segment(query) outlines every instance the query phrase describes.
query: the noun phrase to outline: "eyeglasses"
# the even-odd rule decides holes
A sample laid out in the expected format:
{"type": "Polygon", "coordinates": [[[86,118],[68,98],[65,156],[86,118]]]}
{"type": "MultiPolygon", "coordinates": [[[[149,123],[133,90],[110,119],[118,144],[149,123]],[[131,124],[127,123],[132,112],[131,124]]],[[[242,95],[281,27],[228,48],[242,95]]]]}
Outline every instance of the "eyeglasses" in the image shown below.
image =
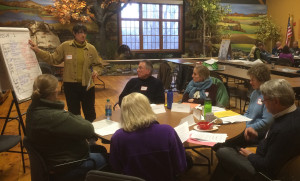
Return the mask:
{"type": "Polygon", "coordinates": [[[264,99],[260,101],[263,103],[267,102],[265,101],[273,100],[269,98],[270,99],[264,99]]]}

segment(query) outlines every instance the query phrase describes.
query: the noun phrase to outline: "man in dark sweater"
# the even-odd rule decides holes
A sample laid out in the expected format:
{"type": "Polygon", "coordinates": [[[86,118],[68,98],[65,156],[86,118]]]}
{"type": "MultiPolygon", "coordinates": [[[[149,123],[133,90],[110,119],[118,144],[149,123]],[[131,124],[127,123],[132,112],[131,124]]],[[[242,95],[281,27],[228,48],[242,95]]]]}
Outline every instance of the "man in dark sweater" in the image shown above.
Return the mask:
{"type": "Polygon", "coordinates": [[[119,104],[120,106],[123,98],[123,97],[133,92],[138,92],[144,94],[149,99],[150,103],[160,104],[164,104],[165,102],[165,96],[164,92],[163,83],[158,79],[152,76],[153,66],[151,62],[146,60],[144,60],[140,62],[137,70],[138,78],[133,78],[129,80],[119,97],[119,104]]]}
{"type": "MultiPolygon", "coordinates": [[[[231,147],[223,147],[219,148],[216,154],[218,158],[219,162],[213,175],[212,176],[211,180],[214,181],[222,180],[223,181],[235,179],[236,180],[242,179],[243,180],[256,180],[257,172],[261,172],[274,179],[275,179],[282,167],[291,159],[300,154],[300,140],[298,139],[300,136],[300,109],[296,107],[294,103],[295,99],[294,92],[287,80],[279,79],[277,80],[271,80],[266,82],[262,85],[260,87],[264,100],[262,100],[268,110],[274,117],[274,122],[259,144],[255,154],[245,148],[235,149],[231,147]]],[[[245,130],[245,140],[252,141],[260,136],[253,128],[250,127],[245,130]]]]}

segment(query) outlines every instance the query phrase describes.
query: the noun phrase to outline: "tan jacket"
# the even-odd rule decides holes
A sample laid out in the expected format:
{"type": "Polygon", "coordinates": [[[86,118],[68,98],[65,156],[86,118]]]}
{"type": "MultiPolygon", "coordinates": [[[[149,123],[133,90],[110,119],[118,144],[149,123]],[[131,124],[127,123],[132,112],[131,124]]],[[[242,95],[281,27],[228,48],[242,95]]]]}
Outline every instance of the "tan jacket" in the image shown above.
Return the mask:
{"type": "MultiPolygon", "coordinates": [[[[55,52],[51,53],[47,51],[41,50],[37,53],[36,52],[37,57],[46,62],[52,65],[56,65],[60,64],[64,61],[64,66],[63,81],[66,82],[77,82],[76,78],[77,76],[77,69],[76,50],[77,48],[74,42],[74,40],[70,40],[63,43],[56,48],[55,52]]],[[[82,86],[87,86],[91,78],[92,72],[92,70],[97,72],[100,73],[100,72],[103,67],[102,60],[98,55],[98,53],[94,46],[89,43],[88,42],[84,48],[84,54],[85,60],[83,65],[82,76],[82,86]]],[[[94,82],[92,80],[91,83],[90,87],[94,86],[94,82]]]]}

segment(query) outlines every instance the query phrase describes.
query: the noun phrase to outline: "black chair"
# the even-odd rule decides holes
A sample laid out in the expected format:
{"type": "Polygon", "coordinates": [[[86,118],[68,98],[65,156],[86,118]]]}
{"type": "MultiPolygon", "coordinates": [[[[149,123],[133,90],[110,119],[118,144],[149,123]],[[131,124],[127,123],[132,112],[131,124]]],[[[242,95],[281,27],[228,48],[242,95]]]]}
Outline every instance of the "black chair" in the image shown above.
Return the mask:
{"type": "Polygon", "coordinates": [[[294,65],[293,64],[290,59],[283,58],[279,58],[277,61],[277,65],[290,66],[294,65]]]}
{"type": "MultiPolygon", "coordinates": [[[[64,171],[75,166],[76,166],[82,162],[88,160],[86,159],[78,160],[61,164],[55,166],[51,168],[48,167],[45,162],[44,159],[38,151],[34,148],[33,144],[29,141],[27,137],[25,136],[23,140],[24,145],[28,153],[30,162],[31,174],[31,181],[52,181],[50,180],[57,181],[65,181],[64,176],[64,171]]],[[[83,178],[76,177],[78,178],[71,179],[74,180],[84,180],[84,176],[83,178]]],[[[94,162],[94,170],[96,164],[94,160],[90,159],[94,162]]]]}
{"type": "Polygon", "coordinates": [[[131,176],[120,174],[113,173],[100,171],[94,170],[92,170],[87,173],[87,175],[85,181],[144,181],[146,180],[137,177],[131,176]]]}
{"type": "Polygon", "coordinates": [[[21,153],[23,168],[24,173],[25,173],[25,169],[24,156],[22,140],[20,135],[0,135],[0,152],[8,152],[17,153],[21,153]],[[17,151],[9,150],[19,144],[20,142],[20,147],[21,151],[17,151]]]}

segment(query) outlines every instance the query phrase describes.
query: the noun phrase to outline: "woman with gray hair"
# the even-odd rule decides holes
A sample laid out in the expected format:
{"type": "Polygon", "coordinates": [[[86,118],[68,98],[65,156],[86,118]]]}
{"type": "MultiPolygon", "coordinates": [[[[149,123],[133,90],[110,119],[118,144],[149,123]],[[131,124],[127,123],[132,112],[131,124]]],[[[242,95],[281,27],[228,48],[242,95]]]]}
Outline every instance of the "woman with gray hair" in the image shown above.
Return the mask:
{"type": "MultiPolygon", "coordinates": [[[[58,80],[53,75],[47,74],[42,74],[35,79],[33,87],[32,102],[27,110],[26,121],[26,130],[28,141],[30,141],[38,152],[42,155],[45,160],[47,167],[52,168],[57,165],[89,158],[91,159],[80,162],[72,167],[57,174],[53,173],[53,180],[84,180],[86,172],[94,168],[94,160],[98,169],[105,165],[106,161],[104,157],[101,153],[90,153],[90,149],[87,139],[94,136],[94,127],[90,122],[84,119],[79,115],[75,115],[70,112],[64,110],[64,103],[58,100],[57,95],[59,90],[58,87],[58,80]]],[[[97,149],[94,145],[93,149],[97,149]]],[[[98,146],[102,148],[99,144],[98,146]]]]}
{"type": "Polygon", "coordinates": [[[250,83],[252,87],[254,90],[251,95],[250,98],[250,102],[247,110],[244,115],[245,116],[252,119],[251,121],[247,122],[247,127],[251,127],[255,129],[257,131],[266,131],[273,120],[272,115],[267,111],[266,107],[262,101],[264,99],[260,90],[260,86],[265,82],[271,79],[270,72],[269,68],[264,64],[255,64],[249,69],[247,73],[250,77],[250,83]]]}
{"type": "Polygon", "coordinates": [[[176,176],[185,170],[187,166],[184,148],[175,130],[170,125],[160,125],[156,120],[157,118],[150,105],[148,98],[144,95],[140,93],[131,93],[123,98],[121,106],[121,124],[122,128],[115,132],[111,139],[110,156],[110,163],[113,170],[120,173],[139,177],[149,181],[160,181],[167,180],[171,181],[176,179],[176,176]]]}

